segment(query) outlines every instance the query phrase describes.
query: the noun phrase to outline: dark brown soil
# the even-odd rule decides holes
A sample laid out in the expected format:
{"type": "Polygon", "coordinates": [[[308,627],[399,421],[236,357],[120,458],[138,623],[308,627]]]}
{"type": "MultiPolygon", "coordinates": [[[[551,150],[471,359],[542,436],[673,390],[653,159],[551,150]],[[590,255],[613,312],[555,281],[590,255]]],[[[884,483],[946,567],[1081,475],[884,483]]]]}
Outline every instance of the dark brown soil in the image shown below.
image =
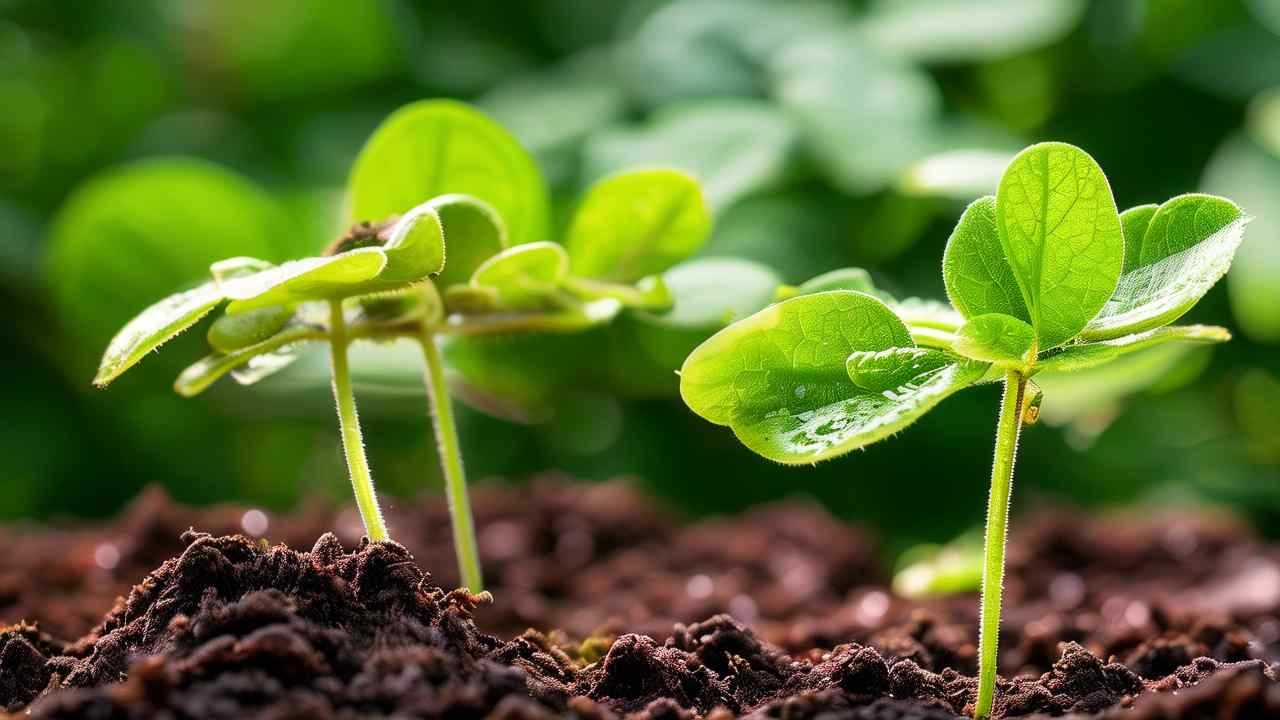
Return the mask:
{"type": "MultiPolygon", "coordinates": [[[[360,544],[358,521],[348,510],[314,507],[296,515],[267,518],[267,537],[308,551],[219,533],[261,531],[263,518],[233,507],[194,512],[151,492],[117,523],[92,529],[0,529],[0,620],[36,622],[0,628],[0,707],[44,718],[608,717],[954,718],[970,711],[975,685],[976,597],[914,602],[891,595],[871,539],[806,503],[786,503],[730,519],[679,525],[623,484],[577,485],[545,481],[523,489],[481,488],[475,496],[482,551],[495,600],[446,590],[456,577],[443,505],[434,500],[388,513],[393,534],[406,544],[360,544]],[[182,533],[191,524],[218,534],[182,533]]],[[[1059,514],[1021,519],[1011,545],[1001,663],[1000,716],[1087,714],[1145,719],[1280,717],[1280,687],[1272,664],[1280,657],[1280,552],[1227,519],[1202,516],[1097,519],[1059,514]]]]}

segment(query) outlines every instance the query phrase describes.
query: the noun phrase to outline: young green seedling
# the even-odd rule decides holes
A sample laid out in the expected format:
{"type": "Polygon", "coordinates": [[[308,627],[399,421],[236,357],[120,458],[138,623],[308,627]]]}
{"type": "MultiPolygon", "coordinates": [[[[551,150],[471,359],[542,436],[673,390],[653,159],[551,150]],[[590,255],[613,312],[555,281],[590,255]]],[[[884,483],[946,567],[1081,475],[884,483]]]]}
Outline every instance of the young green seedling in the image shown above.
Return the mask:
{"type": "Polygon", "coordinates": [[[765,457],[785,464],[808,464],[845,454],[903,429],[953,393],[979,383],[1003,381],[1004,395],[998,422],[984,550],[978,689],[973,714],[986,719],[993,708],[1006,531],[1013,471],[1021,428],[1038,415],[1039,391],[1030,379],[1038,373],[1065,373],[1096,366],[1135,351],[1169,342],[1216,343],[1230,339],[1228,331],[1214,326],[1169,326],[1194,305],[1227,271],[1248,219],[1229,199],[1192,194],[1118,213],[1103,171],[1085,151],[1062,143],[1044,143],[1025,149],[1005,169],[996,197],[984,197],[966,208],[946,247],[942,272],[952,308],[921,301],[898,302],[857,289],[826,289],[831,281],[857,284],[863,280],[853,275],[814,283],[819,291],[787,290],[791,297],[726,328],[698,347],[687,359],[681,373],[681,396],[695,412],[715,423],[729,426],[743,443],[765,457]]]}
{"type": "Polygon", "coordinates": [[[358,507],[371,540],[387,540],[358,423],[347,350],[352,341],[410,339],[420,344],[425,364],[425,379],[463,584],[475,593],[484,589],[454,412],[437,340],[440,336],[579,332],[609,322],[626,307],[664,313],[673,301],[659,274],[697,249],[709,233],[710,217],[699,186],[691,177],[675,170],[649,169],[616,174],[590,188],[574,217],[565,245],[537,240],[546,215],[546,193],[532,160],[505,130],[474,110],[453,102],[427,101],[397,111],[376,131],[357,159],[348,190],[353,215],[361,221],[320,256],[275,265],[247,257],[214,263],[209,282],[156,303],[131,322],[111,341],[95,383],[103,387],[153,350],[226,302],[225,313],[210,326],[208,340],[214,352],[182,373],[174,387],[181,395],[196,395],[226,373],[247,385],[287,366],[301,344],[318,340],[330,344],[334,389],[345,450],[358,507]]]}

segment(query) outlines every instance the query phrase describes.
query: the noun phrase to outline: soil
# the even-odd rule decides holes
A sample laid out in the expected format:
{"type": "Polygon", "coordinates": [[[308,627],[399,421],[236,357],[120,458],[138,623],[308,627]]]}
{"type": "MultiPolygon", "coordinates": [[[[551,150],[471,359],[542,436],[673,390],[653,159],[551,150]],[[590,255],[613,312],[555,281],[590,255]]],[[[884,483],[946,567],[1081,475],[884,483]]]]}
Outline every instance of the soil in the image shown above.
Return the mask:
{"type": "MultiPolygon", "coordinates": [[[[680,524],[624,483],[584,485],[548,478],[523,488],[481,487],[473,495],[491,597],[458,592],[444,504],[434,498],[389,509],[389,525],[400,544],[361,542],[358,518],[348,509],[316,505],[278,517],[239,507],[191,510],[150,491],[116,522],[100,526],[0,528],[0,623],[0,672],[0,708],[41,718],[615,717],[676,718],[957,718],[971,711],[975,686],[976,596],[914,601],[892,595],[874,538],[806,502],[786,502],[731,518],[680,524]]],[[[1099,518],[1059,512],[1018,519],[1009,554],[998,717],[1079,715],[1147,719],[1280,717],[1280,548],[1262,542],[1230,518],[1202,515],[1099,518]]]]}

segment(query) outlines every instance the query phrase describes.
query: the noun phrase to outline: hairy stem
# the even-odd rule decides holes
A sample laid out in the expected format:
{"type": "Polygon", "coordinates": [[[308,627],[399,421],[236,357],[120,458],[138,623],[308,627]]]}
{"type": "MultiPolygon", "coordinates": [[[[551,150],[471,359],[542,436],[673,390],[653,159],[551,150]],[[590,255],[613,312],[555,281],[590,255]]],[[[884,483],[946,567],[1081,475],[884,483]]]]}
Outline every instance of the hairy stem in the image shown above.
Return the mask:
{"type": "Polygon", "coordinates": [[[994,704],[1006,541],[1013,474],[1021,428],[1027,380],[1021,373],[1011,370],[1006,373],[1004,394],[998,423],[986,527],[979,638],[979,683],[974,715],[977,720],[987,720],[994,704]]]}
{"type": "Polygon", "coordinates": [[[483,582],[473,521],[467,490],[465,474],[452,403],[445,381],[443,363],[432,332],[424,329],[420,337],[426,365],[426,383],[448,502],[456,553],[463,584],[471,593],[483,592],[483,582]]]}
{"type": "Polygon", "coordinates": [[[334,395],[336,401],[345,455],[358,508],[369,539],[375,542],[387,540],[389,536],[379,507],[362,437],[351,381],[348,359],[348,348],[350,343],[341,301],[337,300],[330,303],[330,340],[334,395]]]}

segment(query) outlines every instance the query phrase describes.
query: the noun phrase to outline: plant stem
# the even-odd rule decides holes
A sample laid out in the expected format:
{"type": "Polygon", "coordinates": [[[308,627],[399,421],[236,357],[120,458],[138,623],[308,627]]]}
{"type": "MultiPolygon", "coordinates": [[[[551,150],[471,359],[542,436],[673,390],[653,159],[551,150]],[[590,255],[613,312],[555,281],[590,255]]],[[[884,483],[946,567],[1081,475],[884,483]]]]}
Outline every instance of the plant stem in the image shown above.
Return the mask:
{"type": "Polygon", "coordinates": [[[426,382],[441,465],[445,483],[456,554],[463,584],[471,593],[483,592],[483,582],[473,521],[468,495],[459,439],[452,404],[445,381],[443,362],[435,342],[434,332],[425,328],[420,337],[426,365],[426,382]]]}
{"type": "Polygon", "coordinates": [[[348,358],[349,340],[341,300],[335,300],[330,303],[330,339],[334,394],[337,406],[344,450],[357,505],[369,539],[375,542],[388,540],[388,535],[376,496],[372,477],[366,455],[352,388],[348,358]]]}
{"type": "Polygon", "coordinates": [[[979,683],[974,715],[977,720],[986,720],[990,715],[994,703],[998,653],[998,645],[1008,520],[1014,468],[1022,422],[1022,414],[1027,378],[1017,371],[1011,370],[1006,373],[1004,394],[998,423],[985,537],[979,638],[979,683]]]}

